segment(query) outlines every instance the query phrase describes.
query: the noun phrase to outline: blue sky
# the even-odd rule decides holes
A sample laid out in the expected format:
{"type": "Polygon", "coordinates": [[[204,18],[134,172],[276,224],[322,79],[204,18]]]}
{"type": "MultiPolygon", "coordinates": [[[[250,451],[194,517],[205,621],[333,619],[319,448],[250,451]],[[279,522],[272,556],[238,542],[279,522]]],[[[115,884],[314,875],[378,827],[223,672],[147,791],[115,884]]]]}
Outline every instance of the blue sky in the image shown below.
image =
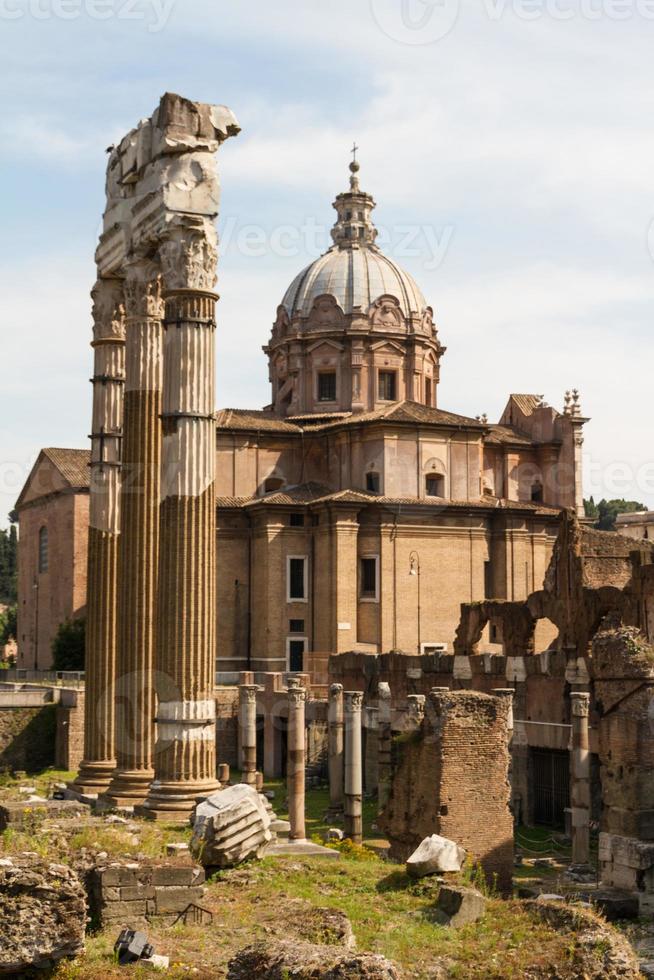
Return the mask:
{"type": "Polygon", "coordinates": [[[164,90],[232,107],[244,130],[220,151],[222,252],[219,271],[218,406],[262,406],[268,402],[267,369],[261,350],[288,282],[326,243],[334,195],[346,187],[350,145],[360,144],[361,183],[377,199],[376,222],[384,229],[387,251],[413,273],[432,305],[446,351],[438,400],[448,410],[498,419],[510,391],[534,391],[560,409],[566,388],[580,388],[584,412],[591,416],[585,443],[587,493],[634,497],[654,506],[654,451],[650,434],[654,296],[654,61],[653,0],[277,0],[0,0],[2,59],[0,278],[3,324],[0,400],[0,526],[11,508],[40,446],[88,446],[91,371],[89,291],[94,281],[93,255],[103,209],[105,148],[154,109],[164,90]]]}

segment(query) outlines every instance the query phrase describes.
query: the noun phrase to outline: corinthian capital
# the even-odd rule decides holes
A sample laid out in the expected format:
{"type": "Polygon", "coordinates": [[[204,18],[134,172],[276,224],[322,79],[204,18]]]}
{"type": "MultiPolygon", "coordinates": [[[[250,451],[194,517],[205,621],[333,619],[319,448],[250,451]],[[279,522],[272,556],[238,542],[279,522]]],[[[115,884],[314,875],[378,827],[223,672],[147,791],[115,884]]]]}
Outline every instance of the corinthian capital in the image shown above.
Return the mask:
{"type": "Polygon", "coordinates": [[[347,711],[357,711],[361,709],[363,701],[363,692],[345,692],[345,707],[347,711]]]}
{"type": "Polygon", "coordinates": [[[147,318],[162,319],[164,314],[163,292],[161,275],[158,269],[153,263],[137,261],[128,265],[124,288],[127,316],[133,318],[142,317],[147,318]]]}
{"type": "Polygon", "coordinates": [[[244,684],[239,686],[239,695],[242,704],[256,704],[257,693],[259,689],[257,685],[250,685],[244,684]]]}
{"type": "Polygon", "coordinates": [[[117,342],[124,341],[125,337],[124,317],[125,312],[122,281],[117,279],[107,279],[99,278],[91,291],[92,303],[92,314],[94,323],[93,330],[94,342],[117,342]]]}
{"type": "Polygon", "coordinates": [[[305,702],[307,694],[306,689],[299,687],[293,687],[288,689],[288,700],[291,705],[298,706],[305,702]]]}
{"type": "Polygon", "coordinates": [[[217,281],[217,235],[213,222],[206,220],[195,224],[187,225],[174,229],[169,238],[160,245],[159,254],[166,290],[190,289],[212,291],[217,281]]]}

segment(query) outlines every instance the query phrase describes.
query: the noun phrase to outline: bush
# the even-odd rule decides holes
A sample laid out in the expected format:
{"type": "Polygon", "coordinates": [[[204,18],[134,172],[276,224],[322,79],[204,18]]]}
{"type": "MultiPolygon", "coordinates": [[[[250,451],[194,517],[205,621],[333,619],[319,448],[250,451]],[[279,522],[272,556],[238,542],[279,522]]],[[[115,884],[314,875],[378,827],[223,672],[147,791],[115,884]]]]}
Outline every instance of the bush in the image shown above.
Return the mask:
{"type": "Polygon", "coordinates": [[[80,619],[67,620],[60,624],[52,644],[53,666],[54,670],[61,670],[80,671],[85,669],[85,619],[80,619]]]}
{"type": "Polygon", "coordinates": [[[0,615],[0,647],[2,647],[12,640],[17,638],[17,610],[15,605],[6,608],[0,615]]]}

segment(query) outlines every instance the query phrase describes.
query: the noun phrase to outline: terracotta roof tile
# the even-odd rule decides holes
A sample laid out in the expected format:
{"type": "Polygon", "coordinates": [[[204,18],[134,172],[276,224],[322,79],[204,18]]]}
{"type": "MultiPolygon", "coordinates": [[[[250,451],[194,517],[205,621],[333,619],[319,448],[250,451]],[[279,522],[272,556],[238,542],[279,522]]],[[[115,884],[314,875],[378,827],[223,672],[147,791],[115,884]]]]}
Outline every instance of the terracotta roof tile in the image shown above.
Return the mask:
{"type": "Polygon", "coordinates": [[[227,408],[217,411],[216,416],[216,425],[218,429],[254,430],[280,432],[297,433],[301,432],[301,427],[269,412],[263,411],[227,408]]]}
{"type": "Polygon", "coordinates": [[[90,484],[90,451],[79,449],[53,448],[44,448],[42,452],[55,466],[71,486],[75,488],[88,488],[90,484]]]}
{"type": "Polygon", "coordinates": [[[490,431],[484,441],[488,444],[497,444],[514,443],[527,446],[533,446],[532,440],[513,427],[504,425],[489,425],[490,431]]]}

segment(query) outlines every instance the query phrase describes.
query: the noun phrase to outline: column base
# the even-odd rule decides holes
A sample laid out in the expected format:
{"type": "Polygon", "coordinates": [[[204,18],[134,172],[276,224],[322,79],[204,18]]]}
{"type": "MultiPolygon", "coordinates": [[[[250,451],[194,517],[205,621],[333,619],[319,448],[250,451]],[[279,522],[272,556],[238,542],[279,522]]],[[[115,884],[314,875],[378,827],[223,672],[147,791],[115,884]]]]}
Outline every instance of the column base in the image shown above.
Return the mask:
{"type": "Polygon", "coordinates": [[[148,794],[149,788],[154,778],[154,772],[150,770],[121,770],[116,772],[110,784],[100,801],[106,806],[115,807],[136,806],[144,801],[148,794]]]}
{"type": "Polygon", "coordinates": [[[136,815],[155,821],[170,821],[187,820],[190,814],[195,807],[199,797],[207,797],[221,789],[221,783],[216,779],[206,781],[189,783],[181,782],[162,782],[158,781],[152,785],[146,799],[135,810],[136,815]]]}
{"type": "Polygon", "coordinates": [[[71,790],[84,796],[97,796],[105,793],[110,786],[116,767],[116,760],[90,761],[83,760],[80,764],[79,772],[75,779],[68,785],[71,790]]]}

